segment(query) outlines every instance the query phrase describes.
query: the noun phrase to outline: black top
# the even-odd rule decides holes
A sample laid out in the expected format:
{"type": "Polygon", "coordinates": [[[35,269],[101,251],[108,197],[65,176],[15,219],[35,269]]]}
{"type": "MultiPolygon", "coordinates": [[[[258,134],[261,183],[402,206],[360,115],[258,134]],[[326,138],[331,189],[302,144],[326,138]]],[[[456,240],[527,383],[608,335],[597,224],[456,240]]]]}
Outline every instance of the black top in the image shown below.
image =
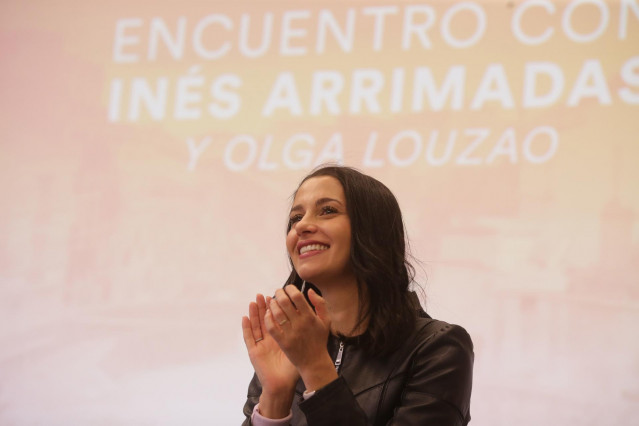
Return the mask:
{"type": "MultiPolygon", "coordinates": [[[[297,382],[296,397],[292,407],[292,425],[342,425],[347,426],[370,425],[405,425],[466,426],[471,419],[469,414],[474,353],[471,338],[462,327],[432,319],[420,309],[420,317],[417,321],[416,329],[400,348],[391,355],[382,359],[367,354],[355,340],[345,339],[339,378],[320,389],[305,402],[301,396],[305,388],[301,379],[297,382]]],[[[246,419],[242,425],[251,425],[250,417],[261,393],[261,386],[255,374],[249,386],[244,412],[246,419]]],[[[328,349],[335,360],[341,338],[336,336],[329,336],[328,349]]]]}

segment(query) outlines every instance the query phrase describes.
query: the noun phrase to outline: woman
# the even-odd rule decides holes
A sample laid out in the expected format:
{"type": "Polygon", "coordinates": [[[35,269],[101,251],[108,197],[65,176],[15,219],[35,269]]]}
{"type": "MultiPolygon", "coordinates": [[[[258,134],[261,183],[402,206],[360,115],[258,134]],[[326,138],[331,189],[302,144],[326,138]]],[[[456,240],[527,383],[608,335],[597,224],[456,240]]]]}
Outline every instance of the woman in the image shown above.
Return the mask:
{"type": "Polygon", "coordinates": [[[348,167],[326,166],[316,170],[303,179],[295,193],[288,224],[286,244],[292,267],[288,283],[271,298],[260,295],[249,306],[249,316],[242,319],[243,336],[255,374],[249,386],[247,402],[244,407],[245,425],[431,425],[437,426],[466,425],[470,419],[469,409],[472,379],[473,352],[471,339],[463,328],[431,319],[421,308],[416,295],[408,289],[414,277],[414,271],[407,258],[403,219],[397,201],[388,188],[373,178],[348,167]]]}

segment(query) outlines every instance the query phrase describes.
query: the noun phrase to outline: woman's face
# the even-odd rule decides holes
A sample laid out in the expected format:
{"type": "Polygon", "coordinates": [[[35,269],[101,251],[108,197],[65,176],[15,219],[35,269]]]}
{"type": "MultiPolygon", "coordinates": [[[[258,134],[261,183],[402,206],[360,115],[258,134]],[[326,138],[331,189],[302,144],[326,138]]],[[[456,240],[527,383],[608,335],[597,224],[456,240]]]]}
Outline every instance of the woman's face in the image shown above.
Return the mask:
{"type": "Polygon", "coordinates": [[[289,217],[290,229],[286,238],[286,243],[288,252],[296,271],[301,278],[320,286],[325,283],[347,279],[354,279],[350,264],[351,227],[346,208],[346,202],[343,189],[339,181],[332,176],[318,176],[306,180],[297,191],[289,217]]]}

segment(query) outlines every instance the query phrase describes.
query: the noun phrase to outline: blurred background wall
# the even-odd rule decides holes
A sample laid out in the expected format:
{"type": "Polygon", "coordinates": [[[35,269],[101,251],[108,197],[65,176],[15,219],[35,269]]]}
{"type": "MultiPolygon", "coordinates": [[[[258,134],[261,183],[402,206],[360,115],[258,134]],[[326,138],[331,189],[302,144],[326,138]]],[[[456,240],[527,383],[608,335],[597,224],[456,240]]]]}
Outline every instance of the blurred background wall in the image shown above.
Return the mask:
{"type": "Polygon", "coordinates": [[[282,284],[289,270],[283,241],[290,197],[301,177],[317,164],[332,161],[354,166],[386,183],[396,193],[404,212],[428,312],[436,318],[463,325],[474,339],[476,356],[472,413],[474,425],[628,425],[639,415],[639,7],[637,0],[419,2],[161,1],[138,0],[101,2],[59,1],[3,1],[0,5],[0,419],[1,425],[238,424],[252,370],[241,339],[240,322],[256,292],[269,294],[282,284]]]}

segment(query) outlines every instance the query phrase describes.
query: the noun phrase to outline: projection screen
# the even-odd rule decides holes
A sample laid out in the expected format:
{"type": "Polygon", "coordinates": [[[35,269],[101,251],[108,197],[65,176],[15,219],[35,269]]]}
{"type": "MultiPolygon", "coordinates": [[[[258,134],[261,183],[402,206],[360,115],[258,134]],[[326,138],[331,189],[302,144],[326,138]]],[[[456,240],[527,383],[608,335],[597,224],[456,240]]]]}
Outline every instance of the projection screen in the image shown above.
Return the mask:
{"type": "Polygon", "coordinates": [[[290,197],[302,177],[317,164],[332,162],[353,166],[383,181],[396,195],[402,208],[427,312],[436,318],[464,326],[474,339],[475,366],[471,412],[473,425],[628,425],[639,416],[639,3],[635,0],[413,2],[395,1],[117,1],[58,1],[3,1],[0,5],[0,155],[0,423],[10,425],[160,425],[239,424],[252,370],[241,336],[241,318],[256,293],[270,294],[285,282],[289,269],[284,240],[290,197]]]}

